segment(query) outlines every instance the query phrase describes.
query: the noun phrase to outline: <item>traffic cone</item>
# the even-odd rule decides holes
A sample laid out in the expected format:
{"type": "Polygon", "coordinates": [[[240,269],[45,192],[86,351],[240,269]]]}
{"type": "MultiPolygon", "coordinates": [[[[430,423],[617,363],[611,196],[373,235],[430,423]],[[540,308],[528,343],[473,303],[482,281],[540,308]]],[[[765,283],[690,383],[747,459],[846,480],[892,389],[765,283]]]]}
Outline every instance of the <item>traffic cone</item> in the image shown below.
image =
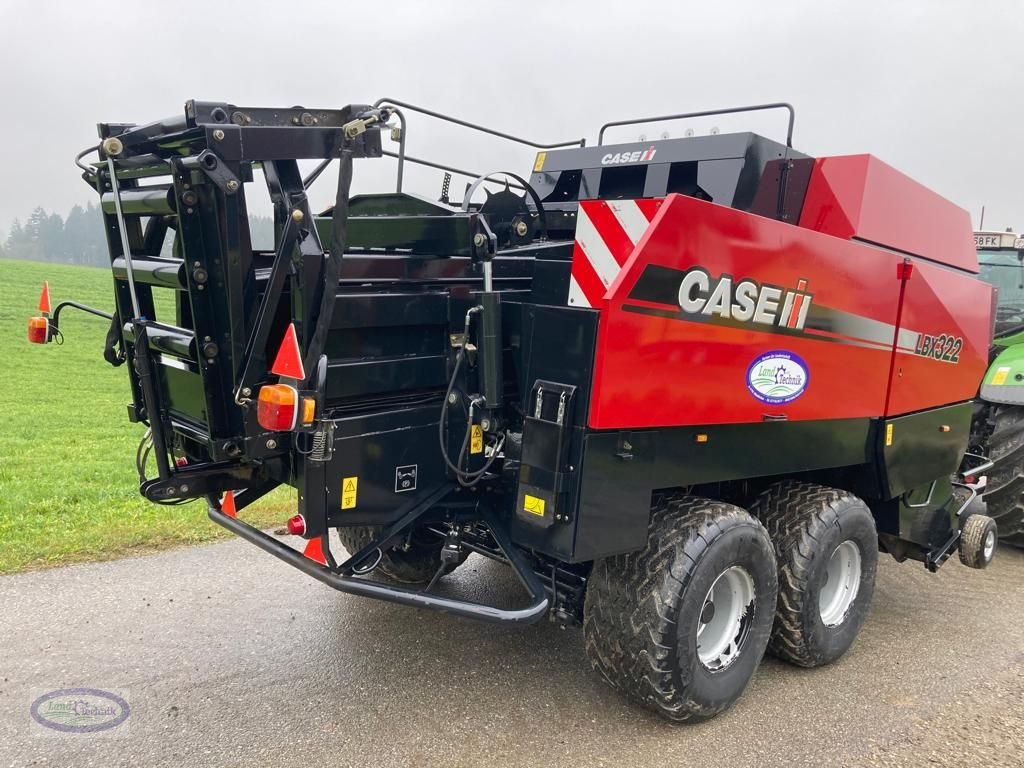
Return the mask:
{"type": "Polygon", "coordinates": [[[321,538],[318,536],[309,540],[303,552],[304,556],[323,565],[326,565],[326,559],[323,552],[321,538]]]}
{"type": "Polygon", "coordinates": [[[233,491],[228,491],[224,496],[221,503],[221,511],[228,516],[233,518],[237,518],[236,508],[234,498],[233,491]]]}
{"type": "Polygon", "coordinates": [[[294,323],[290,323],[287,329],[270,370],[273,375],[294,379],[301,382],[306,378],[294,323]]]}
{"type": "Polygon", "coordinates": [[[44,314],[49,315],[51,311],[51,300],[48,285],[48,281],[44,281],[44,284],[41,293],[38,306],[39,311],[43,312],[44,314]]]}

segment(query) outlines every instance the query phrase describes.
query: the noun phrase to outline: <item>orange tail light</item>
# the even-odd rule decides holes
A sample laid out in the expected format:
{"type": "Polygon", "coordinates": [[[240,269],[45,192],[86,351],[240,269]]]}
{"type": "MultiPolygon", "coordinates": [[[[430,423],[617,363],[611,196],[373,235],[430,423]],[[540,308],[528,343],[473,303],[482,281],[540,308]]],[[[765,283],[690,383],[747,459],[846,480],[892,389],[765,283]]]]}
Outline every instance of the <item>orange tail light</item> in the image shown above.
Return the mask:
{"type": "Polygon", "coordinates": [[[290,431],[296,426],[298,414],[298,394],[295,388],[284,384],[272,384],[261,387],[259,391],[257,409],[257,419],[260,426],[269,431],[290,431]]]}
{"type": "Polygon", "coordinates": [[[49,319],[43,316],[38,316],[29,318],[27,338],[30,343],[37,344],[46,344],[49,340],[49,319]]]}
{"type": "Polygon", "coordinates": [[[257,419],[260,426],[269,431],[288,431],[300,426],[307,426],[313,423],[316,409],[315,400],[311,397],[301,397],[295,388],[285,384],[264,385],[259,391],[257,407],[257,419]]]}

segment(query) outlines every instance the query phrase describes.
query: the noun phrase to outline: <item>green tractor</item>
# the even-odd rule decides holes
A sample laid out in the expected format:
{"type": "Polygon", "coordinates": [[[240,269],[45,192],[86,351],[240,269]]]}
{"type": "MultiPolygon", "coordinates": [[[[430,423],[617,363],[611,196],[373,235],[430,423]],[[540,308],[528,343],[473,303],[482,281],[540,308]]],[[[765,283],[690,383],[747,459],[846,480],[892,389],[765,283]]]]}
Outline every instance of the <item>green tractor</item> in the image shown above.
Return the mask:
{"type": "Polygon", "coordinates": [[[1024,547],[1024,237],[1012,232],[979,231],[975,234],[981,277],[996,287],[997,310],[989,366],[982,380],[972,426],[972,450],[987,456],[995,463],[988,473],[983,499],[987,506],[987,514],[997,521],[1000,538],[1005,542],[1018,547],[1024,547]]]}

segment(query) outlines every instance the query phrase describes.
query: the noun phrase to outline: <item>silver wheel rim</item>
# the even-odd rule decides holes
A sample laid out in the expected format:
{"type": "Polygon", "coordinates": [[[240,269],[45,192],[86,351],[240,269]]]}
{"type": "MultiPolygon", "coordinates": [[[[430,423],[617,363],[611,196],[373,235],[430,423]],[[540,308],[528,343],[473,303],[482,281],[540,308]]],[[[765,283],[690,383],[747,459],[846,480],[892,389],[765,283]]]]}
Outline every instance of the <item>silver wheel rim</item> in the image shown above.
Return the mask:
{"type": "Polygon", "coordinates": [[[985,537],[983,551],[984,561],[987,562],[991,560],[996,546],[996,536],[994,531],[989,530],[985,537]]]}
{"type": "Polygon", "coordinates": [[[718,576],[705,597],[697,630],[697,652],[700,662],[710,670],[720,670],[730,665],[740,653],[753,609],[755,594],[754,583],[748,572],[740,566],[731,566],[718,576]]]}
{"type": "Polygon", "coordinates": [[[861,555],[859,547],[851,539],[843,542],[833,551],[826,568],[826,580],[819,593],[819,610],[821,619],[825,626],[832,627],[839,625],[844,621],[850,608],[856,599],[861,578],[861,555]]]}

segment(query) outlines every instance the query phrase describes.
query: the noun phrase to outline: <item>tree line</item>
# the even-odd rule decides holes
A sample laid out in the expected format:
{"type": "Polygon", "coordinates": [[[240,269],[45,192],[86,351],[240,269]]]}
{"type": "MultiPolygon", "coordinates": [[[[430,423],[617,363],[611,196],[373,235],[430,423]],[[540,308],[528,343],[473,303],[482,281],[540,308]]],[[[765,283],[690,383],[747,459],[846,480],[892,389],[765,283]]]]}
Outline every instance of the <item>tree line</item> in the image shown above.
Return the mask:
{"type": "MultiPolygon", "coordinates": [[[[65,218],[56,212],[50,213],[38,206],[23,223],[18,218],[12,222],[6,236],[0,230],[0,257],[35,261],[56,262],[94,266],[108,266],[109,262],[102,215],[98,206],[91,202],[85,206],[75,205],[65,218]]],[[[273,240],[273,220],[263,216],[250,216],[250,228],[254,247],[269,248],[273,240]]],[[[166,238],[163,255],[170,255],[171,236],[166,238]]]]}

